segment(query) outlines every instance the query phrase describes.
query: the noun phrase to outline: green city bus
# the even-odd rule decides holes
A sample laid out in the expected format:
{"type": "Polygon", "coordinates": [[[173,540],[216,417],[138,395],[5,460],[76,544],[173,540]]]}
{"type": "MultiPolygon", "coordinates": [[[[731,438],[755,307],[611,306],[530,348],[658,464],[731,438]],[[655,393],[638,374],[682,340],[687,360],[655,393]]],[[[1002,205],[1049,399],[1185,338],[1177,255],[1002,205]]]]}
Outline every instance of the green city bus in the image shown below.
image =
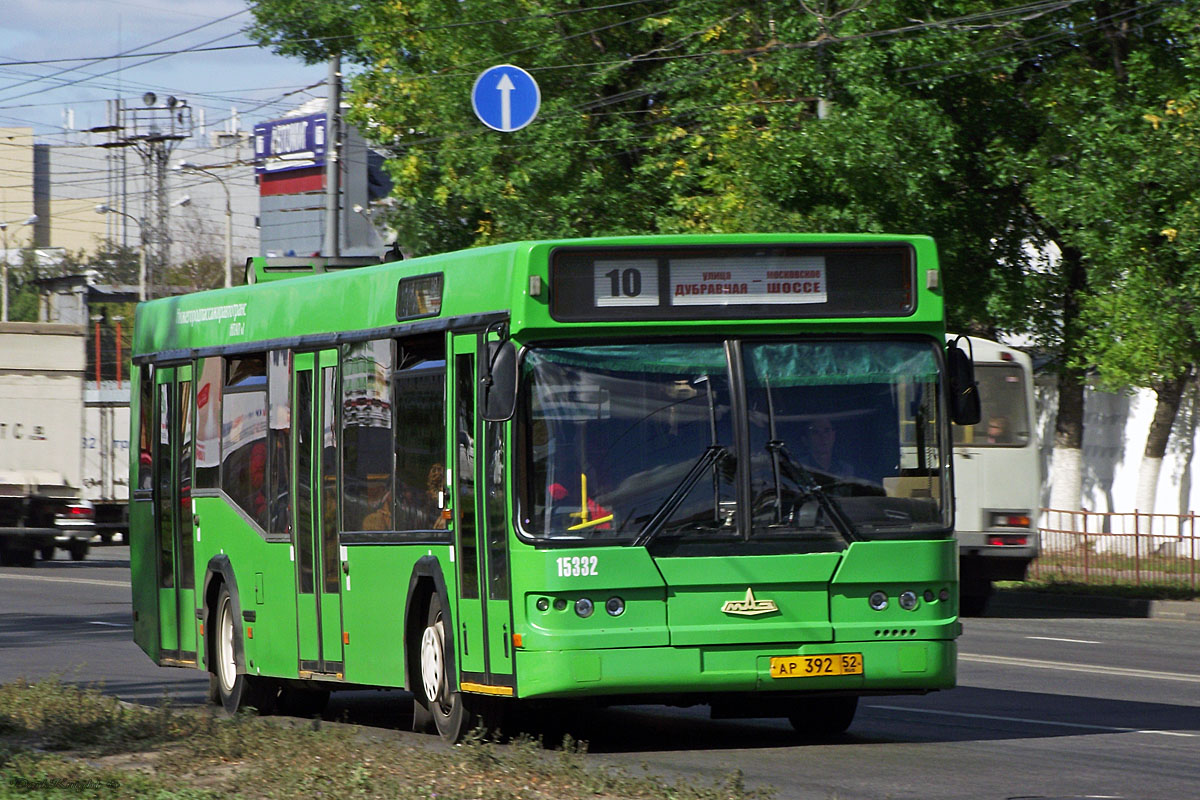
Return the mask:
{"type": "Polygon", "coordinates": [[[130,528],[135,640],[157,664],[209,671],[212,699],[230,710],[319,712],[333,689],[401,687],[414,695],[414,726],[456,741],[479,723],[492,727],[512,708],[623,703],[708,704],[717,718],[784,717],[805,734],[841,732],[850,726],[860,695],[926,693],[954,686],[959,627],[950,425],[979,413],[969,357],[945,340],[942,286],[934,241],[922,236],[774,234],[636,236],[513,243],[374,265],[343,259],[250,259],[245,286],[153,300],[136,311],[130,528]]]}

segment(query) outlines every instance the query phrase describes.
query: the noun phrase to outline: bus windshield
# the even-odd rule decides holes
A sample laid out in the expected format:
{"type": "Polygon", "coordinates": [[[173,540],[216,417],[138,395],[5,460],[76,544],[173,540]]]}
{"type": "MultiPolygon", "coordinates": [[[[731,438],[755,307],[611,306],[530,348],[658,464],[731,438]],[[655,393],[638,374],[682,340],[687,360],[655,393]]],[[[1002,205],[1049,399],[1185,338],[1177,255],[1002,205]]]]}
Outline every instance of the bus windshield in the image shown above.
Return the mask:
{"type": "Polygon", "coordinates": [[[635,542],[647,539],[695,541],[740,540],[806,542],[798,551],[841,549],[854,538],[896,538],[943,535],[949,526],[946,498],[946,440],[936,350],[931,342],[911,340],[801,340],[683,342],[528,348],[522,363],[522,533],[539,539],[635,542]]]}

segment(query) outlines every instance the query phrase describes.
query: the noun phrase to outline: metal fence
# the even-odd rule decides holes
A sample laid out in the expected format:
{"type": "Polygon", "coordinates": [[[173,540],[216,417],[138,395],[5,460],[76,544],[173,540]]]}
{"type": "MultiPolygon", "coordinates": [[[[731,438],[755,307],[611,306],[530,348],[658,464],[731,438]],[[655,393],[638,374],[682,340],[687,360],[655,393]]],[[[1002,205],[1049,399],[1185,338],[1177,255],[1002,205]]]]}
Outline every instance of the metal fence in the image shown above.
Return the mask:
{"type": "Polygon", "coordinates": [[[1198,585],[1198,560],[1200,544],[1197,540],[1197,514],[1153,514],[1134,512],[1112,513],[1042,509],[1040,555],[1029,568],[1030,579],[1053,580],[1093,584],[1123,584],[1190,587],[1194,592],[1198,585]]]}

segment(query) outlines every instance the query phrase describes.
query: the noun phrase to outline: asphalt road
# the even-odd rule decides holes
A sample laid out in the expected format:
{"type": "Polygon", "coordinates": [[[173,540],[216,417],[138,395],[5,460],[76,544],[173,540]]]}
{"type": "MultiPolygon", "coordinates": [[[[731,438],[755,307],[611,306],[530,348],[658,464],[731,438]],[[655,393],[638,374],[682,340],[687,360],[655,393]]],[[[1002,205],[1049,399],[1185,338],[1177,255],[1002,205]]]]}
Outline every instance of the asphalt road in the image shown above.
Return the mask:
{"type": "MultiPolygon", "coordinates": [[[[960,643],[959,688],[923,697],[864,698],[849,734],[827,743],[800,742],[783,721],[712,721],[699,709],[624,707],[595,712],[578,721],[576,733],[589,741],[589,759],[639,772],[643,764],[655,772],[715,781],[739,768],[750,786],[773,785],[778,797],[850,800],[857,798],[1200,798],[1200,623],[1149,619],[1045,617],[968,619],[960,643]]],[[[56,675],[74,682],[96,683],[127,700],[154,703],[166,693],[178,704],[203,703],[208,680],[197,672],[155,667],[131,641],[127,549],[99,548],[83,563],[58,560],[29,569],[0,568],[0,681],[56,675]]],[[[404,693],[354,692],[336,696],[327,716],[386,729],[402,737],[411,708],[404,693]]]]}

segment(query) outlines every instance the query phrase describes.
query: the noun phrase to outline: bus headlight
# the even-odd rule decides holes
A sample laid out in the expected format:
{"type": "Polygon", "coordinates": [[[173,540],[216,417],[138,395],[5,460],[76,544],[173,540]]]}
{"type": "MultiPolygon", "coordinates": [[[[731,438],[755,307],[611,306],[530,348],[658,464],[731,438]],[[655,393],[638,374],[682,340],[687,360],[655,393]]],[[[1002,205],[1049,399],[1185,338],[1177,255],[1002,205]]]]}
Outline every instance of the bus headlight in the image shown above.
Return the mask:
{"type": "Polygon", "coordinates": [[[625,607],[625,603],[622,598],[615,596],[609,598],[605,605],[606,610],[608,614],[615,617],[623,614],[625,607]]]}
{"type": "Polygon", "coordinates": [[[868,601],[871,608],[876,611],[881,611],[887,608],[889,603],[887,593],[878,590],[873,592],[869,596],[868,601]]]}
{"type": "Polygon", "coordinates": [[[589,598],[579,598],[575,603],[575,612],[582,618],[590,617],[594,611],[594,604],[589,598]]]}
{"type": "Polygon", "coordinates": [[[907,611],[912,611],[918,606],[918,598],[915,592],[909,590],[901,593],[898,598],[898,601],[901,608],[907,611]]]}

